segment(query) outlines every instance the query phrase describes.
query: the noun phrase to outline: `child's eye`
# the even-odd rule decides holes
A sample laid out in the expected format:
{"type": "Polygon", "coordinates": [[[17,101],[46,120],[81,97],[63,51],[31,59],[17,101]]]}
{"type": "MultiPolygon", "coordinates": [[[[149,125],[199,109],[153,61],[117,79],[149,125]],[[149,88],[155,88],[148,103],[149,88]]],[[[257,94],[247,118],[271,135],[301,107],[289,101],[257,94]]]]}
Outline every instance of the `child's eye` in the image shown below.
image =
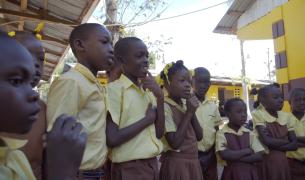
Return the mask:
{"type": "Polygon", "coordinates": [[[19,77],[17,77],[9,79],[9,83],[16,87],[20,86],[23,82],[23,79],[19,77]]]}

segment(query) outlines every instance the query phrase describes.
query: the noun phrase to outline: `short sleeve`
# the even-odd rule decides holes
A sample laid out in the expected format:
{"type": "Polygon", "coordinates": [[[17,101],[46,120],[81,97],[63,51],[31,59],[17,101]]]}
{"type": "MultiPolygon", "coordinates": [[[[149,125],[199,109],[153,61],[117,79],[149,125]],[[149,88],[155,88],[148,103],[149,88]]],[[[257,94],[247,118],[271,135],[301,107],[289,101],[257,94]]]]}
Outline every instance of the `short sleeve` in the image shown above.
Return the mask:
{"type": "Polygon", "coordinates": [[[123,103],[124,99],[124,91],[123,87],[119,88],[121,87],[114,86],[117,84],[110,83],[106,88],[106,104],[107,110],[110,114],[113,122],[118,125],[120,124],[121,108],[122,110],[121,104],[123,103]]]}
{"type": "Polygon", "coordinates": [[[257,126],[266,126],[264,119],[258,110],[254,110],[256,111],[252,112],[253,124],[254,128],[257,126]]]}
{"type": "Polygon", "coordinates": [[[250,134],[251,136],[251,149],[256,153],[260,152],[265,151],[265,149],[261,143],[258,138],[255,134],[251,132],[250,134]]]}
{"type": "Polygon", "coordinates": [[[216,127],[217,127],[223,124],[223,122],[220,115],[218,108],[216,108],[214,115],[215,128],[216,127]]]}
{"type": "Polygon", "coordinates": [[[295,129],[296,124],[295,119],[291,113],[289,116],[290,117],[286,119],[288,119],[287,122],[288,120],[287,124],[287,127],[288,131],[294,131],[295,129]]]}
{"type": "Polygon", "coordinates": [[[58,79],[52,83],[48,96],[47,103],[47,118],[48,130],[49,132],[52,128],[55,121],[60,115],[65,114],[77,117],[78,112],[84,100],[82,100],[82,93],[81,88],[77,82],[75,80],[71,79],[58,79]]]}
{"type": "Polygon", "coordinates": [[[221,130],[217,132],[216,135],[215,150],[217,152],[225,150],[227,145],[227,141],[225,137],[223,132],[221,130]]]}
{"type": "Polygon", "coordinates": [[[165,103],[164,105],[165,121],[165,132],[176,132],[177,130],[176,125],[173,119],[173,116],[172,111],[169,105],[165,103]]]}

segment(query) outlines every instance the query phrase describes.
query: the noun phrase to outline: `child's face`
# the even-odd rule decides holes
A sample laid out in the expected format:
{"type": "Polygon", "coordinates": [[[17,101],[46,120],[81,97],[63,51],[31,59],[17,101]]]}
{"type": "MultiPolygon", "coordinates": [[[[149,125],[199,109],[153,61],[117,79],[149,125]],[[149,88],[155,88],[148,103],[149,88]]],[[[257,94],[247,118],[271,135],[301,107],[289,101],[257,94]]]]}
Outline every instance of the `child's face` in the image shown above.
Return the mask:
{"type": "Polygon", "coordinates": [[[86,60],[90,60],[90,64],[94,66],[95,69],[109,71],[113,63],[114,56],[113,54],[112,39],[110,34],[107,30],[102,27],[96,27],[91,33],[85,41],[84,39],[84,47],[86,55],[86,60]]]}
{"type": "Polygon", "coordinates": [[[14,50],[1,49],[1,53],[0,80],[0,113],[1,121],[0,132],[23,134],[27,133],[31,129],[32,125],[37,118],[40,108],[38,101],[39,98],[37,93],[32,90],[31,82],[35,73],[32,57],[28,51],[20,45],[12,44],[11,42],[8,46],[14,50]]]}
{"type": "Polygon", "coordinates": [[[35,74],[32,83],[32,87],[36,87],[41,79],[43,71],[43,68],[45,55],[41,42],[35,39],[36,40],[27,41],[23,43],[22,43],[28,50],[31,54],[33,58],[35,69],[35,74]]]}
{"type": "Polygon", "coordinates": [[[290,103],[291,103],[292,110],[296,112],[300,112],[304,113],[305,111],[305,92],[303,91],[297,93],[296,94],[293,98],[292,96],[290,103]]]}
{"type": "Polygon", "coordinates": [[[198,95],[203,96],[205,96],[209,88],[211,83],[210,80],[210,75],[206,73],[200,73],[202,74],[197,73],[197,75],[196,73],[192,80],[194,92],[198,95]]]}
{"type": "Polygon", "coordinates": [[[247,117],[247,110],[246,106],[243,102],[239,101],[235,101],[237,102],[234,102],[231,108],[230,112],[226,112],[227,117],[228,115],[229,121],[229,122],[237,126],[241,126],[246,123],[247,117]]]}
{"type": "Polygon", "coordinates": [[[283,107],[283,96],[279,88],[273,87],[269,89],[266,94],[265,97],[263,97],[261,101],[265,108],[276,111],[280,111],[283,107]]]}
{"type": "Polygon", "coordinates": [[[166,85],[169,93],[170,94],[176,97],[182,98],[186,99],[190,97],[191,93],[191,81],[189,72],[185,69],[181,69],[176,72],[171,76],[170,83],[169,85],[166,85]]]}
{"type": "Polygon", "coordinates": [[[128,48],[128,51],[124,57],[122,57],[122,60],[123,70],[126,75],[132,76],[138,78],[145,78],[148,72],[149,64],[148,57],[149,53],[145,44],[141,41],[133,41],[128,48]]]}

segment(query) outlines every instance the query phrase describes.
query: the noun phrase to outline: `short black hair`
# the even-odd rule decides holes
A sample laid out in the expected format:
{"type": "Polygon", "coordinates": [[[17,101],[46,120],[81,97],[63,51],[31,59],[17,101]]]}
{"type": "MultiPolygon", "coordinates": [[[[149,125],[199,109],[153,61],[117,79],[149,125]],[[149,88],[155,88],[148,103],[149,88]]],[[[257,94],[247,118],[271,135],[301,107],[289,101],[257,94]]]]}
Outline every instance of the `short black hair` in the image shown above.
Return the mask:
{"type": "Polygon", "coordinates": [[[258,90],[253,90],[252,89],[251,94],[256,95],[258,95],[257,99],[258,100],[254,102],[253,107],[256,108],[260,105],[261,101],[260,103],[260,99],[264,98],[269,91],[273,88],[280,88],[280,85],[278,83],[274,83],[272,84],[266,85],[261,88],[258,90]]]}
{"type": "Polygon", "coordinates": [[[128,52],[128,48],[132,42],[141,41],[142,41],[142,40],[136,37],[124,37],[126,38],[122,38],[117,41],[114,47],[114,55],[115,57],[127,55],[125,54],[128,52]]]}
{"type": "MultiPolygon", "coordinates": [[[[168,72],[167,76],[169,81],[170,81],[173,75],[179,70],[180,70],[184,69],[188,71],[188,69],[184,66],[184,62],[181,60],[176,61],[168,70],[168,72]]],[[[163,78],[164,82],[168,80],[167,79],[164,73],[164,71],[161,71],[160,76],[162,80],[163,78]]]]}
{"type": "Polygon", "coordinates": [[[305,89],[303,88],[294,88],[291,92],[289,97],[289,101],[290,100],[297,95],[302,92],[305,93],[305,89]]]}
{"type": "Polygon", "coordinates": [[[211,76],[209,70],[204,67],[198,67],[194,69],[194,75],[199,74],[206,74],[210,77],[211,76]]]}
{"type": "Polygon", "coordinates": [[[232,99],[228,99],[225,103],[224,106],[224,110],[226,113],[231,111],[233,104],[237,102],[241,102],[246,106],[245,102],[241,99],[239,98],[230,98],[232,99]]]}
{"type": "Polygon", "coordinates": [[[75,39],[80,39],[85,40],[89,37],[88,36],[92,31],[93,30],[98,27],[99,28],[104,28],[105,30],[107,29],[103,26],[97,23],[85,23],[75,27],[72,31],[69,38],[69,43],[73,53],[76,55],[76,53],[77,53],[75,49],[74,44],[75,39]]]}

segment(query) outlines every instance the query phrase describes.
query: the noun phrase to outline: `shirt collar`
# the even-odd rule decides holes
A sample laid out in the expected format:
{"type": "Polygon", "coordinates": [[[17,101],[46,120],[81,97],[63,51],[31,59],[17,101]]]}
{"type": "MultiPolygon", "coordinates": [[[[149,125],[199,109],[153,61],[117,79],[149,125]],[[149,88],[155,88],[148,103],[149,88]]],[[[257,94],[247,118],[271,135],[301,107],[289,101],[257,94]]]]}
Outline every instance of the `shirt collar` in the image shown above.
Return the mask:
{"type": "Polygon", "coordinates": [[[222,131],[224,131],[224,133],[231,133],[236,135],[240,135],[239,136],[243,134],[245,132],[249,132],[251,131],[243,126],[241,126],[239,130],[237,132],[229,127],[228,124],[225,124],[223,128],[222,127],[222,131]]]}
{"type": "Polygon", "coordinates": [[[182,98],[183,105],[182,106],[178,104],[170,98],[167,96],[166,95],[164,101],[169,104],[175,107],[180,111],[184,113],[185,113],[187,109],[186,108],[186,104],[184,100],[182,98]]]}
{"type": "Polygon", "coordinates": [[[122,84],[124,88],[124,89],[128,89],[128,88],[132,87],[139,91],[144,93],[145,92],[142,87],[140,87],[133,83],[128,77],[123,74],[122,73],[119,79],[120,83],[122,83],[122,84]]]}
{"type": "MultiPolygon", "coordinates": [[[[275,117],[271,115],[266,111],[265,107],[261,104],[258,106],[258,110],[260,110],[263,116],[264,118],[265,116],[265,120],[270,123],[277,121],[278,118],[275,117]]],[[[278,111],[278,115],[279,117],[279,113],[278,111]]]]}
{"type": "Polygon", "coordinates": [[[96,83],[97,82],[97,78],[95,76],[88,68],[83,65],[79,63],[78,62],[74,68],[75,70],[79,72],[84,76],[90,81],[93,83],[96,83]]]}
{"type": "MultiPolygon", "coordinates": [[[[19,139],[8,137],[1,135],[0,138],[5,144],[7,146],[4,146],[5,147],[10,148],[8,149],[14,150],[18,149],[24,146],[25,146],[28,141],[28,140],[19,139]]],[[[3,148],[3,145],[2,147],[0,148],[3,148]]]]}

